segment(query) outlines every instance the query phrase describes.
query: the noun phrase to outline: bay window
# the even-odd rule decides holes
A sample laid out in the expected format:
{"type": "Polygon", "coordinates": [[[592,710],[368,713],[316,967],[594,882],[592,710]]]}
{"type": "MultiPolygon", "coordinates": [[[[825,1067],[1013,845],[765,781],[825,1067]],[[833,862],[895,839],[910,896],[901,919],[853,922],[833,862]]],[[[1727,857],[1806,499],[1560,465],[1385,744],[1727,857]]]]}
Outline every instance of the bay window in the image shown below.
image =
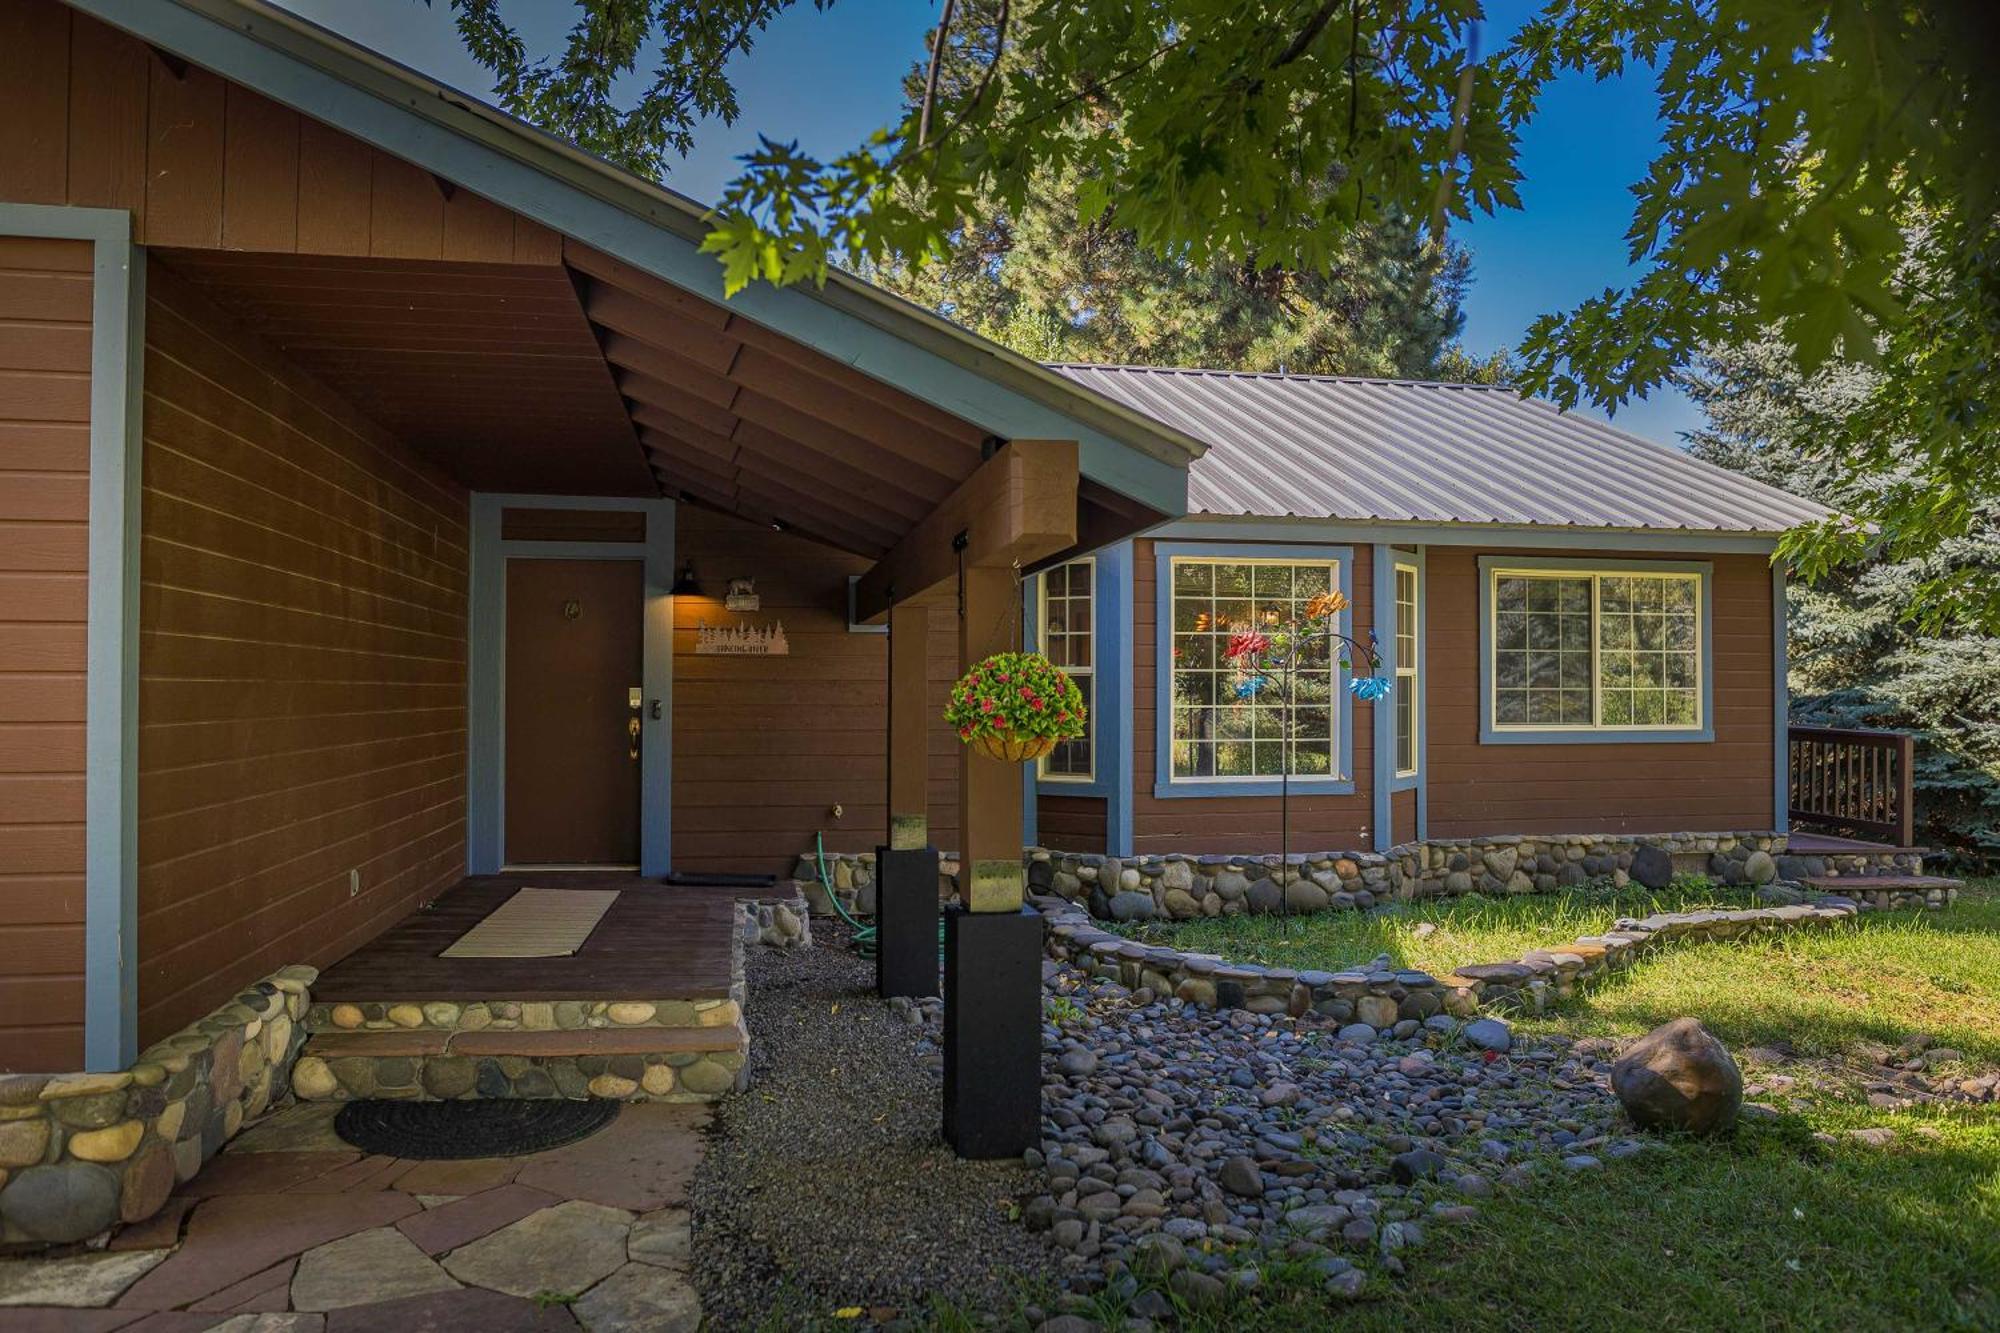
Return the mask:
{"type": "Polygon", "coordinates": [[[1183,782],[1253,785],[1284,773],[1323,780],[1341,777],[1339,652],[1322,637],[1303,647],[1292,671],[1276,675],[1253,692],[1243,688],[1242,674],[1226,653],[1232,635],[1304,617],[1306,605],[1315,597],[1341,588],[1343,563],[1337,559],[1258,558],[1249,556],[1170,555],[1164,561],[1170,629],[1164,733],[1167,786],[1183,782]],[[1285,735],[1289,696],[1290,736],[1285,735]]]}

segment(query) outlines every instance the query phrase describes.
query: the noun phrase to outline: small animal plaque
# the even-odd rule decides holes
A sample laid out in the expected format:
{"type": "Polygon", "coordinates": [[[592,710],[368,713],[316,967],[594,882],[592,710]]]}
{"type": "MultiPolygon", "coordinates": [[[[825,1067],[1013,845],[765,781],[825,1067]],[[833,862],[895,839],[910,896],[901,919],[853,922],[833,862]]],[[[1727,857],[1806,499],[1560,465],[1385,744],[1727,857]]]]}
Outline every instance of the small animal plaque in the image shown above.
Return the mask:
{"type": "Polygon", "coordinates": [[[782,622],[774,622],[768,626],[741,625],[737,626],[710,625],[704,622],[697,626],[696,655],[765,656],[789,656],[789,647],[782,622]]]}
{"type": "Polygon", "coordinates": [[[754,580],[747,578],[738,578],[730,580],[724,602],[725,608],[732,612],[755,612],[761,608],[761,600],[754,587],[754,580]]]}

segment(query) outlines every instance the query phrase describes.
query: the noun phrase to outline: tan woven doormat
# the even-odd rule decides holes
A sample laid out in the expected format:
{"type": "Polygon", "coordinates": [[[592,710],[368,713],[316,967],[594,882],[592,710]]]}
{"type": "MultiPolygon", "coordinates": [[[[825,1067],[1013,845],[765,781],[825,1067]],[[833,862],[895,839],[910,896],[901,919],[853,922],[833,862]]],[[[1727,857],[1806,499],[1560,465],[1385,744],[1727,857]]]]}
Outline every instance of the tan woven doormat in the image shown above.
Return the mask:
{"type": "Polygon", "coordinates": [[[439,955],[448,958],[533,958],[569,956],[577,952],[619,895],[619,890],[557,890],[523,887],[439,955]]]}

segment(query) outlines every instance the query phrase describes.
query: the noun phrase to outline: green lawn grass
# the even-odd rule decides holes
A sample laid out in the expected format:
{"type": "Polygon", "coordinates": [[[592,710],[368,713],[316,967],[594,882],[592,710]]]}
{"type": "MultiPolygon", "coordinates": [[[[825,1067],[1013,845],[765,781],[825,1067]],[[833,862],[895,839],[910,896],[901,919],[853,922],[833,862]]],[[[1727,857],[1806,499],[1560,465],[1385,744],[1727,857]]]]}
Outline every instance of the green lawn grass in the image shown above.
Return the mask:
{"type": "MultiPolygon", "coordinates": [[[[1665,1150],[1578,1175],[1556,1172],[1542,1187],[1485,1201],[1472,1224],[1435,1227],[1404,1278],[1374,1277],[1358,1302],[1329,1299],[1305,1275],[1274,1271],[1260,1299],[1190,1316],[1184,1327],[1204,1330],[1407,1329],[2000,1329],[2000,1106],[1939,1106],[1890,1113],[1869,1108],[1857,1086],[1807,1080],[1780,1102],[1780,1119],[1747,1123],[1728,1141],[1671,1140],[1665,1150]],[[1894,1146],[1872,1149],[1841,1136],[1844,1129],[1891,1126],[1894,1146]]],[[[1525,1031],[1627,1038],[1683,1013],[1698,1016],[1735,1050],[1783,1044],[1808,1057],[1851,1057],[1867,1042],[1893,1046],[1919,1031],[1963,1051],[1975,1067],[2000,1063],[2000,879],[1974,883],[1951,910],[1873,915],[1845,929],[1663,950],[1523,1027],[1525,1031]]],[[[1491,961],[1602,929],[1614,916],[1705,904],[1715,896],[1687,885],[1660,896],[1575,894],[1415,905],[1407,911],[1283,920],[1234,918],[1172,927],[1174,941],[1244,959],[1333,969],[1381,953],[1440,974],[1463,962],[1491,961]]]]}
{"type": "Polygon", "coordinates": [[[1699,879],[1684,879],[1658,892],[1631,885],[1621,889],[1587,886],[1558,893],[1496,897],[1476,895],[1391,904],[1369,911],[1327,912],[1295,916],[1240,915],[1120,928],[1135,938],[1223,956],[1233,961],[1325,970],[1361,965],[1383,953],[1397,964],[1447,976],[1457,965],[1509,960],[1532,948],[1544,948],[1609,929],[1616,918],[1717,907],[1740,908],[1756,905],[1748,890],[1720,887],[1699,879]]]}

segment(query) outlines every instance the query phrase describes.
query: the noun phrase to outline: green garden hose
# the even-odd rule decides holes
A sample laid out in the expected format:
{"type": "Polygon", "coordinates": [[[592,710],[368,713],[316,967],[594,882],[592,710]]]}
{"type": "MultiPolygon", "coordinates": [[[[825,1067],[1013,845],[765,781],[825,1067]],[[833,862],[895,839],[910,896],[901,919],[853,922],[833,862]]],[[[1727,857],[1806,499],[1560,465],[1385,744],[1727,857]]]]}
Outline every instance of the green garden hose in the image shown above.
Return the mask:
{"type": "Polygon", "coordinates": [[[872,959],[876,953],[877,927],[870,925],[864,925],[847,911],[835,890],[828,868],[824,851],[823,830],[815,834],[817,869],[822,886],[835,913],[851,928],[853,946],[862,957],[872,959]]]}
{"type": "MultiPolygon", "coordinates": [[[[878,928],[872,925],[865,925],[847,911],[835,890],[825,857],[823,831],[815,831],[816,865],[820,881],[833,910],[851,929],[854,948],[863,958],[872,959],[876,956],[878,928]]],[[[941,919],[938,926],[940,957],[943,950],[944,923],[941,919]]]]}

